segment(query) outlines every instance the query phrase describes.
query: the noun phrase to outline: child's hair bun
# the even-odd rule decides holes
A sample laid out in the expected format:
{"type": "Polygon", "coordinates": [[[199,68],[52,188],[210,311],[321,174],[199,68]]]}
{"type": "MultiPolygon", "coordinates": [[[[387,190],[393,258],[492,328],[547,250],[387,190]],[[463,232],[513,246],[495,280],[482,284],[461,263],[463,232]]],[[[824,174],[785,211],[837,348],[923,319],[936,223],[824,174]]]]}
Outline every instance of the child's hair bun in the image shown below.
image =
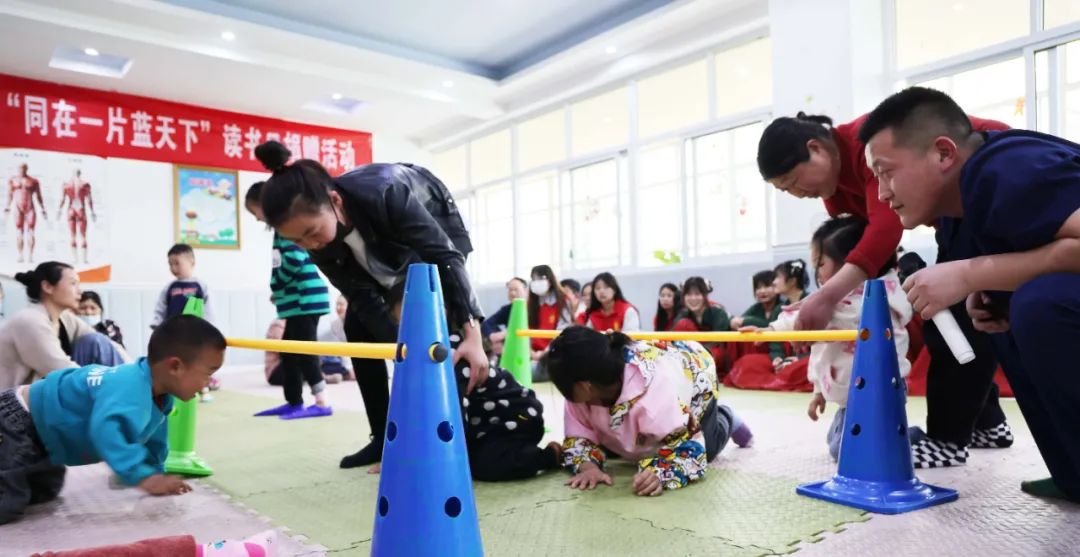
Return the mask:
{"type": "Polygon", "coordinates": [[[257,146],[254,151],[255,156],[268,171],[275,172],[285,167],[292,155],[290,150],[281,143],[277,141],[267,141],[257,146]]]}

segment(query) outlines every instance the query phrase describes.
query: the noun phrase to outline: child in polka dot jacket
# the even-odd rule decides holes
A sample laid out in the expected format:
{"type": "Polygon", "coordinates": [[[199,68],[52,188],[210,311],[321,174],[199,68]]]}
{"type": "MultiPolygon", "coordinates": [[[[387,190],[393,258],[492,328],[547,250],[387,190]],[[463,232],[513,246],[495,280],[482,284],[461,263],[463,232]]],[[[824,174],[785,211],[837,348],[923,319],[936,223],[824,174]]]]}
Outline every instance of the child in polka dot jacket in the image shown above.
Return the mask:
{"type": "MultiPolygon", "coordinates": [[[[484,481],[507,481],[533,477],[545,471],[561,468],[561,444],[553,442],[541,449],[538,445],[544,435],[543,406],[532,389],[524,388],[506,370],[493,365],[489,370],[487,379],[466,395],[466,388],[471,371],[463,358],[455,367],[455,379],[461,401],[466,442],[473,479],[484,481]]],[[[402,285],[391,290],[395,318],[400,319],[400,301],[403,289],[402,285]]],[[[451,348],[456,349],[460,341],[460,334],[451,334],[451,348]]]]}

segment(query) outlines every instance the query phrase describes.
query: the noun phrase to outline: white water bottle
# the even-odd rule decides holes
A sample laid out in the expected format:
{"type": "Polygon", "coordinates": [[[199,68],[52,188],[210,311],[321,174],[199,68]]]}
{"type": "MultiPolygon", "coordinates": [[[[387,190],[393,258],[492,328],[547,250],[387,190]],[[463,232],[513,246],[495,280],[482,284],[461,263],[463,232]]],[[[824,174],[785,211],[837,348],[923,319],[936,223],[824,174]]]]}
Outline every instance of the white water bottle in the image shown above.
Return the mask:
{"type": "Polygon", "coordinates": [[[963,333],[955,318],[949,309],[945,309],[934,315],[932,319],[951,351],[953,355],[960,364],[967,364],[975,359],[975,355],[973,349],[963,333]]]}

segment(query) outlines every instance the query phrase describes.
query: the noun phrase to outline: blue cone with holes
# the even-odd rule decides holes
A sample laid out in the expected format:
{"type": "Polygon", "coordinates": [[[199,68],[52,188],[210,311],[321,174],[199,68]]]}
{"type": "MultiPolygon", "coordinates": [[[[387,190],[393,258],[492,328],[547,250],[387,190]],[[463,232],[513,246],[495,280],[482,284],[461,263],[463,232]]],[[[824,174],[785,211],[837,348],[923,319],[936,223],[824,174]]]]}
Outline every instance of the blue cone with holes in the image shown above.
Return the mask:
{"type": "Polygon", "coordinates": [[[799,494],[882,514],[897,514],[957,500],[957,491],[924,484],[915,477],[907,431],[904,379],[900,376],[885,285],[881,280],[869,280],[866,284],[849,394],[837,474],[829,481],[800,485],[796,490],[799,494]]]}
{"type": "Polygon", "coordinates": [[[409,267],[405,291],[379,488],[376,504],[371,556],[480,556],[483,552],[462,421],[461,406],[454,378],[443,298],[437,266],[424,264],[414,264],[409,267]]]}

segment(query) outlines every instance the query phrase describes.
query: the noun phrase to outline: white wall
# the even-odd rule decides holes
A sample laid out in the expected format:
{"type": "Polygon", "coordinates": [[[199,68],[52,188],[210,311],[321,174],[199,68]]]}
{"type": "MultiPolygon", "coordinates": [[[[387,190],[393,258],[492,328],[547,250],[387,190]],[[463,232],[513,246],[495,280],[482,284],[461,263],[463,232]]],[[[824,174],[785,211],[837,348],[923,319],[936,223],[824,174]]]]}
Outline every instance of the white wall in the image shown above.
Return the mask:
{"type": "MultiPolygon", "coordinates": [[[[112,245],[113,285],[126,287],[143,286],[162,286],[172,279],[167,266],[167,251],[175,242],[173,216],[173,165],[166,163],[111,158],[106,160],[107,195],[110,206],[115,208],[109,228],[112,245]]],[[[271,234],[241,208],[240,250],[196,250],[195,274],[213,289],[239,289],[266,288],[270,262],[271,234]]],[[[240,199],[251,184],[267,177],[266,173],[239,172],[240,199]]]]}
{"type": "Polygon", "coordinates": [[[372,147],[373,153],[373,161],[390,163],[397,162],[412,163],[427,167],[431,166],[433,155],[428,151],[421,148],[414,142],[408,139],[380,134],[374,134],[372,147]]]}
{"type": "MultiPolygon", "coordinates": [[[[829,115],[836,123],[842,123],[870,109],[888,93],[884,72],[884,40],[881,2],[870,0],[769,0],[770,27],[773,49],[773,117],[793,116],[799,111],[829,115]]],[[[773,245],[779,246],[807,243],[812,231],[828,216],[820,200],[807,199],[801,200],[789,195],[774,193],[773,228],[773,245]]]]}

